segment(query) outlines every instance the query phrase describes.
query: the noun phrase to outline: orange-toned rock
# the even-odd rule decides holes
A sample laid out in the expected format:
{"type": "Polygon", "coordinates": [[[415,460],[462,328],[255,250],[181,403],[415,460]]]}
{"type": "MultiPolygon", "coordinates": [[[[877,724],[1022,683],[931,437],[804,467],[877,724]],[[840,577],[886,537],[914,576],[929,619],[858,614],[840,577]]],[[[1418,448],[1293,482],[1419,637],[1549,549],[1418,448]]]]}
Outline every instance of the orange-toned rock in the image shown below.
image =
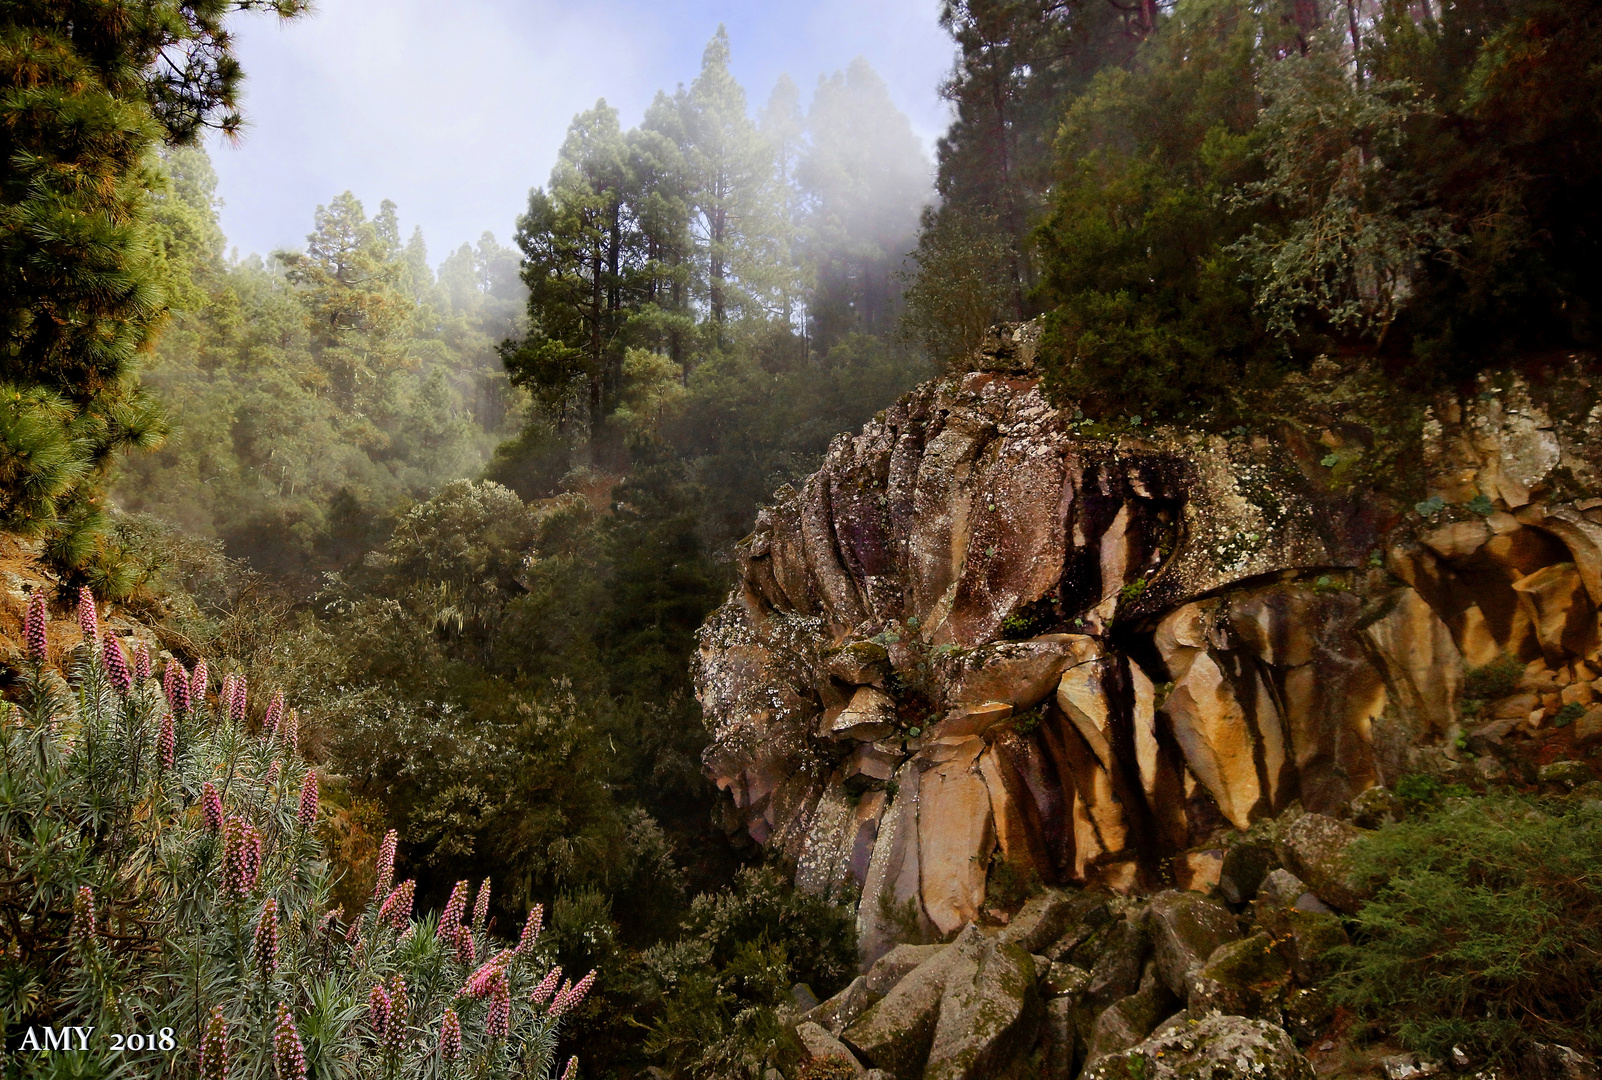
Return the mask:
{"type": "Polygon", "coordinates": [[[1598,649],[1598,630],[1596,609],[1591,602],[1578,569],[1572,561],[1544,567],[1517,580],[1512,585],[1524,607],[1549,664],[1559,667],[1569,656],[1596,657],[1598,649]]]}
{"type": "Polygon", "coordinates": [[[779,493],[736,549],[737,585],[702,628],[694,676],[711,739],[703,761],[725,796],[720,820],[799,863],[808,889],[864,881],[858,925],[865,957],[900,940],[929,940],[975,917],[992,849],[1054,884],[1091,881],[1117,889],[1152,889],[1169,873],[1205,886],[1220,827],[1244,827],[1297,801],[1310,812],[1337,815],[1366,787],[1406,771],[1413,751],[1454,754],[1465,669],[1509,655],[1530,664],[1517,699],[1482,705],[1473,738],[1492,743],[1564,704],[1591,704],[1602,663],[1596,618],[1602,595],[1602,453],[1595,425],[1545,402],[1598,396],[1587,375],[1565,372],[1561,386],[1537,387],[1506,371],[1440,394],[1419,429],[1425,500],[1336,481],[1326,451],[1395,437],[1371,426],[1380,381],[1324,363],[1285,381],[1264,413],[1288,418],[1280,427],[1226,433],[1083,420],[1046,400],[1015,327],[979,366],[920,386],[853,434],[836,436],[814,475],[779,493]]]}
{"type": "MultiPolygon", "coordinates": [[[[996,836],[989,793],[978,767],[978,759],[984,748],[984,740],[974,737],[956,741],[940,759],[929,763],[920,780],[918,835],[921,897],[924,909],[940,934],[950,934],[976,918],[984,900],[986,875],[996,836]]],[[[933,746],[920,755],[936,756],[933,746]]]]}
{"type": "Polygon", "coordinates": [[[1393,596],[1384,615],[1363,628],[1362,635],[1384,677],[1392,699],[1420,732],[1444,732],[1455,721],[1463,676],[1461,656],[1446,625],[1412,588],[1401,588],[1393,596]]]}

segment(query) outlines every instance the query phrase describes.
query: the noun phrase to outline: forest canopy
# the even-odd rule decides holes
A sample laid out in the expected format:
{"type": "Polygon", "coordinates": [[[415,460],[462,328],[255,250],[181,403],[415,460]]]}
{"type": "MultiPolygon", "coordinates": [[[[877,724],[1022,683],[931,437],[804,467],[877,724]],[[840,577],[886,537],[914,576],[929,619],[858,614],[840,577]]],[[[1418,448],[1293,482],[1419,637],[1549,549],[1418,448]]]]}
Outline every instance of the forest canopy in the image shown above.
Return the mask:
{"type": "Polygon", "coordinates": [[[1233,386],[1269,381],[1322,355],[1378,357],[1402,385],[1422,386],[1522,354],[1595,346],[1598,163],[1599,34],[1595,7],[1546,1],[1187,0],[1128,9],[1104,1],[973,0],[945,4],[943,18],[963,51],[946,91],[958,111],[939,153],[940,206],[926,219],[909,299],[913,324],[930,347],[948,356],[972,345],[974,329],[998,317],[1046,316],[1049,378],[1057,393],[1132,413],[1200,413],[1233,386]]]}

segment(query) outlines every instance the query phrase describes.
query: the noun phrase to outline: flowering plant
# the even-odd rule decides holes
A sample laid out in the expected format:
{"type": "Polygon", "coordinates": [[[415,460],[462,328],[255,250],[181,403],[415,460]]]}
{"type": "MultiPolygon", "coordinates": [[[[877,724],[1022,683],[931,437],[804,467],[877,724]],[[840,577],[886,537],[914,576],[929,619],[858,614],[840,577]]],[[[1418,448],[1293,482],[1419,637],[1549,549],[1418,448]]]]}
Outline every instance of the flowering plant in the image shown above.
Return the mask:
{"type": "MultiPolygon", "coordinates": [[[[332,876],[316,832],[318,776],[283,734],[284,702],[276,696],[269,707],[273,725],[250,732],[244,678],[229,678],[214,696],[203,660],[191,674],[173,659],[157,679],[139,646],[130,665],[116,636],[87,633],[63,676],[49,665],[43,610],[27,622],[27,652],[9,704],[0,701],[0,998],[8,1031],[75,1028],[122,1034],[120,1053],[98,1037],[85,1049],[11,1054],[20,1075],[114,1075],[354,1080],[553,1077],[559,1017],[585,995],[594,976],[555,987],[561,973],[545,971],[536,950],[540,913],[536,907],[517,947],[491,939],[480,907],[465,921],[469,883],[460,883],[446,918],[412,917],[413,882],[393,886],[394,834],[382,845],[378,895],[352,918],[329,904],[332,876]]],[[[79,621],[93,624],[93,599],[84,594],[79,621]]]]}

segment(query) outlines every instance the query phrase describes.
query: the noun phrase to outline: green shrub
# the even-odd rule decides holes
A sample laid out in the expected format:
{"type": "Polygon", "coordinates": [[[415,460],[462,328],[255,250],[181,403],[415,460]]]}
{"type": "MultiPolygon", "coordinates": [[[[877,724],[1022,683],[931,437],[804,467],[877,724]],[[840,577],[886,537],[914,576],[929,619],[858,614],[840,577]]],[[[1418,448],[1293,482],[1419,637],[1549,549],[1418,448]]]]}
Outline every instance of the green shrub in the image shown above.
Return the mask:
{"type": "Polygon", "coordinates": [[[1530,1041],[1565,1044],[1589,1055],[1602,1048],[1602,812],[1595,808],[1550,806],[1511,796],[1448,800],[1442,809],[1365,835],[1349,849],[1355,871],[1382,884],[1357,916],[1354,944],[1338,951],[1342,967],[1333,988],[1337,1000],[1390,1029],[1409,1049],[1444,1060],[1454,1045],[1515,1072],[1530,1041]]]}
{"type": "Polygon", "coordinates": [[[1505,655],[1484,666],[1467,669],[1463,692],[1464,699],[1493,700],[1508,696],[1515,691],[1524,673],[1524,665],[1514,657],[1505,655]]]}
{"type": "Polygon", "coordinates": [[[679,940],[651,948],[641,956],[641,997],[661,1006],[644,1044],[651,1061],[680,1078],[760,1077],[772,1066],[789,1073],[803,1052],[790,1026],[781,1021],[776,1009],[791,1002],[791,986],[805,981],[821,999],[839,991],[855,973],[856,947],[851,910],[794,889],[776,869],[765,867],[739,870],[733,888],[696,898],[679,940]]]}

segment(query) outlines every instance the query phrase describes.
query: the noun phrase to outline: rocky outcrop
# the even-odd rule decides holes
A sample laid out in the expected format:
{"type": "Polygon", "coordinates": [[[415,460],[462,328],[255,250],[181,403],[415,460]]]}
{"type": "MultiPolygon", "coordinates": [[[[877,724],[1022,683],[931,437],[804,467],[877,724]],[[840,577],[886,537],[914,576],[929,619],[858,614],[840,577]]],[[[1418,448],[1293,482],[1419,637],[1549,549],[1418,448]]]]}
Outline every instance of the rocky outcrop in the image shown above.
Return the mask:
{"type": "Polygon", "coordinates": [[[1085,1072],[1086,1080],[1186,1080],[1193,1077],[1207,1077],[1213,1080],[1313,1080],[1314,1071],[1283,1029],[1262,1021],[1227,1015],[1214,1015],[1202,1020],[1181,1025],[1171,1031],[1161,1032],[1128,1051],[1106,1059],[1085,1072]]]}
{"type": "Polygon", "coordinates": [[[1420,747],[1449,762],[1461,743],[1548,724],[1565,705],[1593,706],[1601,663],[1597,615],[1602,596],[1602,414],[1593,388],[1499,373],[1411,411],[1381,384],[1322,363],[1262,401],[1256,424],[1220,432],[1097,420],[1048,403],[1031,369],[1028,327],[995,339],[972,369],[921,386],[853,435],[838,436],[817,473],[767,507],[737,551],[738,586],[701,629],[696,688],[712,738],[705,765],[726,794],[728,827],[794,861],[800,887],[829,895],[859,893],[858,926],[865,967],[898,943],[940,941],[985,917],[990,880],[1002,865],[1017,879],[1142,891],[1214,887],[1240,904],[1280,859],[1347,911],[1361,898],[1341,891],[1338,868],[1296,834],[1235,856],[1221,838],[1297,807],[1333,820],[1355,796],[1418,766],[1420,747]],[[1489,702],[1466,673],[1507,655],[1544,674],[1489,702]]]}

